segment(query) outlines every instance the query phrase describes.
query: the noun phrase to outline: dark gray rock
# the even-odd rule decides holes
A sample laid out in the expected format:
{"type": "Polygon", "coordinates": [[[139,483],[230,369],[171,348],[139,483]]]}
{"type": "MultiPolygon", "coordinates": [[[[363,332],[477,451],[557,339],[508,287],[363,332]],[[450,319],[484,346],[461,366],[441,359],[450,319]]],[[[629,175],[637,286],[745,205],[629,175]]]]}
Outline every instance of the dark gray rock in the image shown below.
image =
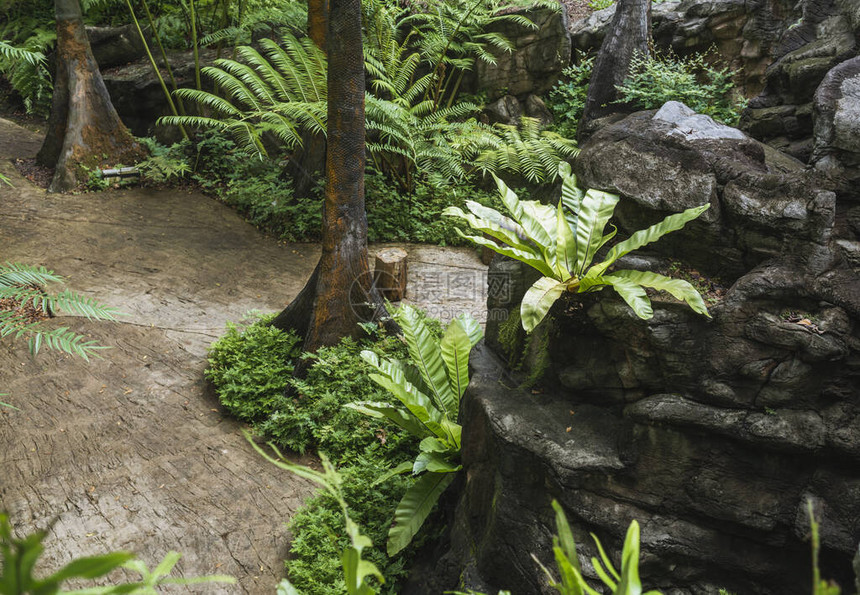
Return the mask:
{"type": "Polygon", "coordinates": [[[828,244],[835,214],[835,196],[814,188],[801,164],[748,137],[738,130],[715,122],[709,117],[696,114],[678,102],[669,102],[658,111],[639,112],[600,130],[584,145],[575,171],[585,185],[619,193],[630,200],[619,204],[617,215],[624,229],[631,232],[651,224],[661,215],[708,203],[711,208],[684,229],[660,241],[665,249],[706,270],[733,278],[765,259],[789,253],[818,261],[817,266],[825,268],[834,255],[822,247],[828,244]]]}
{"type": "Polygon", "coordinates": [[[517,125],[523,114],[523,107],[514,95],[507,94],[484,107],[484,111],[490,124],[500,123],[508,125],[517,125]]]}
{"type": "Polygon", "coordinates": [[[622,193],[616,221],[628,233],[666,215],[705,202],[712,204],[708,216],[650,246],[651,251],[626,258],[622,266],[664,272],[668,255],[694,265],[699,282],[716,271],[729,276],[730,289],[709,304],[710,320],[663,294],[651,294],[655,316],[641,321],[612,290],[562,297],[530,337],[521,331],[517,314],[521,296],[539,275],[528,267],[499,257],[491,262],[486,346],[473,355],[473,379],[462,407],[464,483],[451,541],[484,588],[551,593],[531,554],[551,568],[552,498],[563,503],[581,545],[584,571],[590,574],[588,530],[596,533],[612,551],[618,551],[629,521],[637,518],[642,526],[642,583],[669,593],[717,593],[718,588],[767,595],[794,593],[808,582],[807,499],[820,507],[823,568],[843,586],[852,582],[851,565],[860,532],[860,275],[850,256],[855,212],[838,204],[834,193],[820,187],[816,172],[741,133],[694,114],[683,105],[670,103],[658,111],[640,112],[599,130],[584,146],[574,167],[585,185],[622,193]],[[536,389],[514,388],[540,366],[543,376],[536,389]],[[490,351],[498,352],[517,373],[514,378],[490,351]]]}
{"type": "Polygon", "coordinates": [[[512,53],[496,52],[496,64],[491,64],[477,59],[472,79],[466,82],[466,88],[489,91],[491,101],[508,94],[523,98],[529,94],[542,94],[552,88],[558,80],[563,69],[569,65],[571,53],[570,37],[566,25],[566,11],[542,10],[525,13],[538,27],[534,29],[508,22],[497,27],[495,31],[504,35],[514,44],[515,49],[512,53]]]}
{"type": "Polygon", "coordinates": [[[811,161],[815,168],[832,178],[841,196],[854,201],[860,200],[860,56],[841,63],[828,72],[816,91],[814,106],[814,148],[811,161]]]}
{"type": "Polygon", "coordinates": [[[541,127],[545,127],[553,122],[553,114],[542,99],[536,95],[532,94],[526,98],[525,107],[525,112],[527,116],[538,120],[541,127]]]}
{"type": "Polygon", "coordinates": [[[139,60],[146,56],[144,45],[140,38],[136,28],[132,23],[121,27],[87,27],[86,31],[95,59],[101,69],[111,68],[139,60]]]}

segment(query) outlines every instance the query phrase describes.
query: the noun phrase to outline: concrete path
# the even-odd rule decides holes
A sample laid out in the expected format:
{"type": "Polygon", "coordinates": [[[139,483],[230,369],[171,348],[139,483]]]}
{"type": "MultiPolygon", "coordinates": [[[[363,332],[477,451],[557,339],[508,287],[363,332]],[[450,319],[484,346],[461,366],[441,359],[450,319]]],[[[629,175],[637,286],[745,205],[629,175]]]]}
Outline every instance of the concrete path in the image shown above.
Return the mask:
{"type": "MultiPolygon", "coordinates": [[[[249,310],[279,311],[301,289],[318,259],[318,245],[284,245],[262,235],[220,203],[197,193],[140,189],[81,195],[48,195],[19,176],[8,159],[31,157],[40,146],[37,136],[0,118],[0,171],[11,178],[15,188],[0,186],[0,260],[47,266],[67,278],[67,286],[127,312],[121,323],[94,323],[66,316],[52,321],[86,333],[111,348],[93,363],[47,351],[31,359],[23,342],[0,342],[0,393],[20,411],[0,408],[0,507],[8,509],[19,532],[28,532],[57,519],[47,543],[46,570],[78,556],[116,549],[132,550],[153,565],[171,548],[183,553],[180,571],[188,576],[221,572],[238,577],[239,586],[201,588],[204,593],[271,593],[281,576],[290,537],[283,525],[313,490],[308,483],[275,468],[258,457],[241,436],[241,425],[225,417],[203,376],[206,346],[221,334],[227,320],[239,320],[249,310]]],[[[486,270],[470,250],[406,245],[410,255],[410,300],[446,320],[461,310],[484,315],[486,270]]]]}

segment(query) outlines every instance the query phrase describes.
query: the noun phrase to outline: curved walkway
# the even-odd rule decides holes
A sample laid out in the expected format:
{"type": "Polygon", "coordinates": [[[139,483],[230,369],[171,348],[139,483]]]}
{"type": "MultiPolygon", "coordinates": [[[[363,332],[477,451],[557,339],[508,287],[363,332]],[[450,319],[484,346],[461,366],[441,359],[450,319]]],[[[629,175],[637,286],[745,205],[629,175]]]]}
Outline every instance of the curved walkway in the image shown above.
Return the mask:
{"type": "MultiPolygon", "coordinates": [[[[45,570],[75,557],[117,549],[133,550],[152,566],[171,548],[184,553],[178,570],[188,576],[221,572],[238,577],[238,586],[204,586],[198,593],[271,593],[282,574],[289,538],[284,524],[314,489],[306,482],[262,461],[243,439],[240,424],[225,417],[203,376],[206,346],[221,333],[227,320],[239,320],[249,309],[278,310],[300,290],[317,260],[317,245],[283,245],[260,234],[225,206],[197,193],[140,189],[85,195],[47,195],[18,175],[8,159],[30,157],[39,148],[39,137],[0,118],[0,171],[11,178],[15,188],[0,186],[0,259],[47,266],[67,278],[67,286],[127,312],[120,323],[92,323],[80,318],[58,318],[56,322],[86,333],[111,348],[93,363],[47,351],[31,359],[23,342],[0,341],[0,393],[20,411],[0,408],[0,508],[8,509],[19,533],[29,532],[57,518],[46,545],[45,570]]],[[[426,290],[414,299],[420,305],[447,304],[435,313],[447,318],[456,310],[484,311],[484,269],[471,250],[410,247],[410,284],[426,290]]]]}

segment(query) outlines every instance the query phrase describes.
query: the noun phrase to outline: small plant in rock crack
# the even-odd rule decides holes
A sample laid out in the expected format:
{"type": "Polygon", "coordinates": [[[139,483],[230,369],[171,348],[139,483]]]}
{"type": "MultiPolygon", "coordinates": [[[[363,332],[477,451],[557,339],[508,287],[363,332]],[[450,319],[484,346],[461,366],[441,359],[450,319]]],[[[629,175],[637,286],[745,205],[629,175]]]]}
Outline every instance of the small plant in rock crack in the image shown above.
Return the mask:
{"type": "Polygon", "coordinates": [[[689,282],[650,272],[631,270],[608,271],[619,258],[658,239],[668,233],[678,230],[705,211],[710,205],[695,207],[667,217],[662,221],[636,233],[612,247],[602,262],[593,263],[598,251],[614,238],[617,229],[604,233],[620,196],[592,189],[579,189],[567,163],[558,166],[562,184],[562,196],[556,208],[534,201],[522,200],[500,180],[496,180],[502,200],[511,216],[507,217],[493,209],[470,201],[466,203],[470,214],[457,207],[449,207],[444,214],[462,219],[483,236],[460,234],[475,243],[530,265],[544,275],[526,293],[522,301],[520,313],[524,330],[530,332],[543,320],[550,308],[565,292],[580,293],[599,291],[611,286],[641,319],[649,319],[654,315],[645,287],[665,291],[677,299],[685,301],[695,312],[709,316],[702,297],[689,282]]]}
{"type": "Polygon", "coordinates": [[[347,406],[373,417],[386,418],[408,432],[420,438],[419,453],[414,462],[406,462],[396,467],[390,474],[411,473],[420,477],[406,492],[395,511],[394,525],[390,528],[387,549],[389,555],[394,555],[407,546],[420,528],[443,492],[460,468],[459,459],[461,426],[456,423],[461,399],[469,382],[468,369],[469,353],[482,336],[481,328],[473,318],[464,315],[452,322],[445,331],[440,341],[436,340],[415,308],[405,305],[392,312],[392,316],[402,329],[410,357],[410,362],[390,359],[384,361],[371,351],[363,351],[361,355],[376,371],[369,376],[398,400],[399,404],[380,402],[361,402],[347,406]]]}

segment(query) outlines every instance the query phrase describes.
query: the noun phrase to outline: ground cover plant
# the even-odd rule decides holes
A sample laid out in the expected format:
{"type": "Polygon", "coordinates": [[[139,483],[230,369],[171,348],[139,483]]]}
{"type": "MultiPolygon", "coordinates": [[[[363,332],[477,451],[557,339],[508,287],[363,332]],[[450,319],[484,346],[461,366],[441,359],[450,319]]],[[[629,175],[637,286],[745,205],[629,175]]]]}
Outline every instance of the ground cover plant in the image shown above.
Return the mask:
{"type": "MultiPolygon", "coordinates": [[[[276,447],[302,452],[318,450],[336,463],[342,478],[341,493],[350,510],[350,516],[378,547],[385,543],[397,503],[414,482],[411,477],[389,473],[406,461],[414,461],[420,441],[386,420],[371,418],[344,405],[361,401],[386,401],[388,393],[373,382],[360,352],[368,350],[380,358],[407,359],[407,349],[399,340],[375,330],[362,340],[345,339],[337,346],[320,348],[316,353],[299,355],[295,336],[266,325],[272,317],[265,316],[254,322],[230,326],[226,335],[210,348],[208,377],[212,380],[219,398],[232,413],[251,422],[260,434],[268,437],[276,447]],[[299,356],[311,360],[306,377],[298,380],[290,372],[299,356]]],[[[287,567],[290,581],[301,593],[334,595],[343,592],[344,587],[340,556],[350,542],[343,532],[344,519],[338,498],[327,491],[310,499],[289,524],[294,535],[287,567]]],[[[386,580],[380,592],[397,594],[398,582],[406,575],[406,561],[438,528],[430,525],[402,554],[390,557],[378,548],[364,549],[362,556],[377,566],[386,580]]],[[[442,331],[436,322],[427,320],[425,326],[437,339],[442,331]]]]}
{"type": "MultiPolygon", "coordinates": [[[[651,55],[636,54],[632,60],[630,72],[622,84],[617,87],[620,103],[629,103],[639,109],[657,109],[668,101],[680,101],[698,113],[704,114],[729,125],[736,126],[747,101],[736,91],[732,78],[737,73],[719,65],[720,60],[714,49],[704,53],[694,53],[685,57],[680,57],[670,51],[662,52],[656,51],[651,55]]],[[[573,57],[573,64],[563,70],[563,79],[557,83],[549,93],[547,102],[555,117],[551,129],[568,138],[575,138],[578,122],[583,113],[587,91],[595,56],[578,53],[573,57]]]]}

